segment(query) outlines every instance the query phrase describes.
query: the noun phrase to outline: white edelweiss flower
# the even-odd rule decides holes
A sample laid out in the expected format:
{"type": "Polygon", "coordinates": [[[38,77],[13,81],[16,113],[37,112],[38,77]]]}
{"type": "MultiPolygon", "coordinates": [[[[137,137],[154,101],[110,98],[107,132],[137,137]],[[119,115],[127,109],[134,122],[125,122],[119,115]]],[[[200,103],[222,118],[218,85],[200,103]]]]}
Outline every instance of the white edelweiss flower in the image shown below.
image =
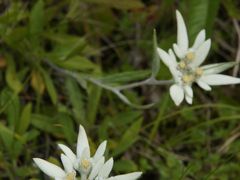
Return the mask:
{"type": "Polygon", "coordinates": [[[111,170],[112,172],[113,164],[113,158],[110,158],[109,160],[104,163],[100,162],[102,163],[96,168],[94,173],[90,173],[93,175],[88,177],[90,177],[89,180],[135,180],[139,178],[141,176],[142,172],[136,172],[120,175],[109,177],[111,170]]]}
{"type": "Polygon", "coordinates": [[[185,63],[181,59],[178,63],[172,50],[170,49],[168,53],[158,47],[158,53],[163,62],[169,69],[173,77],[175,83],[170,87],[170,95],[174,102],[177,106],[185,99],[187,103],[192,104],[193,94],[192,85],[195,81],[202,89],[208,91],[212,90],[210,86],[225,85],[232,84],[236,84],[240,83],[240,79],[235,77],[219,74],[225,70],[233,66],[235,63],[230,62],[226,63],[219,63],[207,65],[200,67],[196,67],[194,68],[185,63]]]}
{"type": "Polygon", "coordinates": [[[80,172],[80,173],[83,178],[86,177],[87,177],[91,170],[98,161],[101,160],[105,151],[107,142],[105,141],[102,142],[97,149],[93,157],[90,156],[90,149],[86,133],[84,128],[80,125],[77,143],[77,151],[76,155],[73,153],[71,149],[66,146],[62,144],[57,145],[60,147],[60,148],[71,161],[75,169],[80,172]]]}
{"type": "Polygon", "coordinates": [[[73,167],[73,165],[71,161],[70,161],[68,157],[63,154],[61,156],[61,160],[64,167],[64,170],[61,168],[45,160],[38,158],[33,158],[33,159],[35,163],[41,170],[42,171],[47,175],[55,179],[56,180],[75,180],[76,178],[76,173],[73,167]]]}
{"type": "Polygon", "coordinates": [[[179,11],[176,11],[177,21],[177,44],[172,45],[177,56],[181,60],[177,61],[175,55],[171,49],[167,52],[158,47],[158,53],[164,64],[168,67],[170,71],[173,76],[175,82],[170,88],[170,94],[172,98],[176,105],[180,105],[181,102],[185,99],[187,103],[192,104],[193,95],[192,84],[195,82],[203,89],[208,91],[211,90],[211,86],[222,85],[235,84],[240,83],[240,79],[230,76],[219,74],[220,73],[234,65],[232,62],[228,63],[221,63],[206,65],[198,67],[203,63],[207,56],[209,52],[211,44],[211,39],[205,40],[205,30],[203,30],[198,34],[192,47],[189,49],[189,43],[188,39],[187,30],[182,16],[179,11]]]}

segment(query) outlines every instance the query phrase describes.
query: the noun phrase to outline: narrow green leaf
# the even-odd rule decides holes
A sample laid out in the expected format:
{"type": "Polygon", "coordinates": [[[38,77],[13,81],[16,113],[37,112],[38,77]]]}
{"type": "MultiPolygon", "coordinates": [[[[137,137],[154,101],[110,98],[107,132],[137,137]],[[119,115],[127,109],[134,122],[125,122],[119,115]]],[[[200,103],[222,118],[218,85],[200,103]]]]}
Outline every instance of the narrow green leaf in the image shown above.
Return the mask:
{"type": "Polygon", "coordinates": [[[20,134],[24,134],[25,132],[28,128],[30,124],[30,120],[32,109],[32,104],[30,103],[26,105],[23,109],[20,119],[18,126],[17,132],[20,134]]]}
{"type": "Polygon", "coordinates": [[[74,144],[76,135],[75,132],[73,121],[69,116],[68,114],[64,113],[59,113],[56,118],[57,118],[59,122],[61,125],[62,130],[64,134],[64,136],[67,140],[69,144],[74,144]]]}
{"type": "Polygon", "coordinates": [[[100,100],[102,92],[102,88],[92,84],[88,87],[88,94],[87,111],[87,119],[90,124],[90,125],[94,125],[95,123],[96,117],[98,110],[100,100]]]}
{"type": "Polygon", "coordinates": [[[57,100],[58,96],[57,98],[57,92],[53,82],[51,78],[47,72],[43,69],[41,67],[41,73],[42,73],[45,84],[46,87],[49,95],[53,104],[56,104],[58,99],[57,100]]]}
{"type": "Polygon", "coordinates": [[[158,115],[157,116],[155,120],[154,119],[154,124],[152,128],[150,133],[149,134],[149,140],[152,141],[156,135],[157,134],[160,123],[164,114],[169,107],[169,95],[167,95],[165,94],[162,99],[162,101],[159,107],[158,115]]]}
{"type": "MultiPolygon", "coordinates": [[[[10,102],[7,108],[7,119],[9,124],[8,125],[11,130],[17,129],[16,128],[16,127],[18,123],[20,115],[20,101],[19,96],[14,96],[16,97],[12,98],[12,100],[10,96],[9,99],[10,102]]],[[[11,93],[9,94],[13,95],[15,94],[11,93]]]]}
{"type": "Polygon", "coordinates": [[[210,2],[209,0],[208,15],[206,22],[206,26],[207,32],[208,37],[211,37],[213,30],[214,26],[214,22],[215,22],[218,11],[220,7],[220,0],[211,0],[210,2]]]}
{"type": "Polygon", "coordinates": [[[56,63],[59,61],[67,60],[69,58],[74,54],[77,53],[79,54],[84,49],[87,44],[85,38],[77,36],[73,36],[64,34],[58,34],[56,35],[51,33],[49,34],[45,34],[45,37],[50,39],[51,40],[56,43],[55,47],[52,52],[48,55],[50,60],[51,58],[56,63]]]}
{"type": "Polygon", "coordinates": [[[133,81],[141,80],[148,77],[150,75],[150,71],[146,70],[147,71],[142,70],[140,71],[132,71],[120,73],[112,74],[114,75],[109,75],[99,79],[101,82],[106,83],[110,83],[108,84],[115,83],[124,83],[128,82],[133,81]]]}
{"type": "Polygon", "coordinates": [[[98,66],[96,65],[86,58],[82,56],[75,56],[73,57],[72,57],[63,61],[58,61],[57,64],[62,67],[67,69],[74,70],[78,70],[83,71],[92,70],[96,68],[98,66]]]}
{"type": "Polygon", "coordinates": [[[31,119],[31,124],[35,127],[39,129],[44,132],[47,132],[56,136],[62,136],[62,132],[60,127],[56,125],[59,123],[54,118],[46,116],[47,115],[37,114],[32,114],[31,119]]]}
{"type": "Polygon", "coordinates": [[[126,131],[123,135],[120,141],[115,149],[113,153],[113,157],[114,156],[118,155],[124,152],[125,151],[137,141],[138,137],[138,135],[141,129],[142,119],[139,119],[139,120],[133,123],[126,131]]]}
{"type": "Polygon", "coordinates": [[[220,0],[211,0],[213,1],[205,0],[189,0],[189,21],[187,21],[189,26],[189,30],[190,42],[193,42],[197,35],[202,29],[206,29],[207,33],[208,36],[212,35],[213,27],[215,21],[218,10],[219,10],[220,0]]]}
{"type": "Polygon", "coordinates": [[[22,85],[17,76],[16,70],[15,63],[11,57],[10,56],[6,58],[7,60],[7,67],[6,76],[6,80],[9,86],[13,91],[14,89],[14,92],[19,93],[22,89],[22,85]]]}
{"type": "Polygon", "coordinates": [[[152,70],[152,77],[156,77],[159,71],[160,67],[160,58],[157,51],[158,46],[157,42],[157,38],[156,31],[154,28],[153,35],[153,50],[154,48],[153,55],[152,70]]]}
{"type": "Polygon", "coordinates": [[[31,11],[30,16],[30,35],[33,37],[39,36],[43,30],[44,22],[44,1],[42,0],[38,0],[37,3],[36,3],[31,11]]]}
{"type": "Polygon", "coordinates": [[[2,123],[0,121],[0,135],[5,147],[6,148],[8,153],[9,153],[10,157],[13,155],[14,155],[14,148],[13,150],[14,140],[15,138],[20,141],[21,139],[21,137],[17,134],[15,133],[7,127],[2,123]]]}
{"type": "Polygon", "coordinates": [[[73,113],[78,124],[86,125],[86,113],[84,107],[85,106],[84,97],[83,93],[76,82],[72,79],[67,77],[65,85],[67,90],[67,94],[70,100],[72,107],[73,113]]]}
{"type": "Polygon", "coordinates": [[[189,3],[189,32],[190,42],[193,42],[196,36],[201,30],[206,28],[206,24],[208,16],[208,12],[209,0],[190,0],[189,3]]]}

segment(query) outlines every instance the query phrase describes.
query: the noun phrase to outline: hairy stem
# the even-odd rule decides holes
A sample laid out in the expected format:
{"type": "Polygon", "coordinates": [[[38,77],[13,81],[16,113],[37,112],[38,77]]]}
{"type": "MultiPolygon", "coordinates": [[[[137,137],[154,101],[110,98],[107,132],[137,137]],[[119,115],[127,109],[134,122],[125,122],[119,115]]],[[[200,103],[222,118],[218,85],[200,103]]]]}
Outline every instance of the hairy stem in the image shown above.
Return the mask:
{"type": "MultiPolygon", "coordinates": [[[[129,101],[127,97],[124,96],[121,92],[121,91],[145,85],[167,85],[173,83],[173,80],[158,80],[153,77],[151,77],[141,81],[135,82],[129,84],[117,86],[113,86],[106,84],[100,80],[92,77],[86,76],[85,76],[80,79],[78,74],[74,72],[68,71],[70,70],[63,69],[53,64],[47,60],[44,61],[51,67],[57,71],[61,73],[69,76],[73,78],[80,84],[82,84],[82,78],[83,79],[92,83],[102,88],[110,91],[117,95],[122,101],[129,105],[136,106],[134,107],[139,107],[141,106],[136,105],[134,105],[129,101]]],[[[142,107],[146,107],[146,108],[151,106],[154,104],[150,104],[148,105],[142,106],[142,107]]]]}

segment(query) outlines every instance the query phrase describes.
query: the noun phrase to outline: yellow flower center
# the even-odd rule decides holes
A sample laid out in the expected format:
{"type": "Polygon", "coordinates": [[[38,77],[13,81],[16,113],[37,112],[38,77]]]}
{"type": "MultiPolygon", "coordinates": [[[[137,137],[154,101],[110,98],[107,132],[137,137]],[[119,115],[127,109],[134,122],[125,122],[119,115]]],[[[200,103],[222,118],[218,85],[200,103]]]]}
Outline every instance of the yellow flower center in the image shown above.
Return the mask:
{"type": "Polygon", "coordinates": [[[193,82],[194,80],[194,76],[192,75],[183,75],[182,79],[185,84],[188,84],[193,82]]]}
{"type": "Polygon", "coordinates": [[[76,173],[74,172],[70,173],[68,173],[66,177],[66,180],[74,180],[76,175],[76,173]]]}
{"type": "Polygon", "coordinates": [[[90,162],[88,160],[84,159],[81,161],[81,165],[84,169],[88,169],[90,166],[90,162]]]}
{"type": "Polygon", "coordinates": [[[186,64],[185,62],[181,61],[179,64],[180,69],[185,69],[187,65],[186,64]]]}
{"type": "Polygon", "coordinates": [[[202,68],[198,68],[195,70],[195,74],[198,76],[200,76],[204,73],[203,72],[202,68]]]}
{"type": "Polygon", "coordinates": [[[195,57],[195,53],[193,52],[188,52],[186,55],[186,59],[190,61],[192,61],[195,57]]]}

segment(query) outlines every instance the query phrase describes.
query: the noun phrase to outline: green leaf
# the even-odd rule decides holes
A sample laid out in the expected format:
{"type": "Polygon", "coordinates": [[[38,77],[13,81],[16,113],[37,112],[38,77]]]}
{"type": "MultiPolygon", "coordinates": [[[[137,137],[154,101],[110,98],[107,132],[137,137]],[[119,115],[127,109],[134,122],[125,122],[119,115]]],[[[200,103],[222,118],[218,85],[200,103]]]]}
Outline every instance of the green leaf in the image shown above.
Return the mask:
{"type": "Polygon", "coordinates": [[[164,114],[167,110],[169,107],[169,95],[166,95],[166,94],[162,97],[161,101],[162,99],[161,105],[160,103],[158,114],[155,120],[154,119],[154,124],[152,128],[150,134],[149,132],[149,137],[150,141],[152,141],[156,135],[158,131],[159,126],[163,116],[164,116],[164,114]]]}
{"type": "Polygon", "coordinates": [[[152,77],[156,77],[159,71],[160,67],[160,58],[157,51],[158,46],[157,42],[157,38],[156,31],[154,28],[153,35],[153,49],[154,47],[153,55],[152,70],[152,77]]]}
{"type": "Polygon", "coordinates": [[[210,37],[212,34],[214,26],[214,23],[217,16],[218,11],[220,7],[220,0],[211,0],[210,2],[209,0],[208,15],[206,22],[207,35],[210,37]]]}
{"type": "Polygon", "coordinates": [[[202,29],[206,29],[208,35],[210,35],[212,31],[213,25],[214,22],[219,8],[219,4],[220,0],[208,1],[210,0],[193,0],[195,1],[189,0],[189,22],[189,31],[190,41],[193,42],[196,36],[202,29]]]}
{"type": "MultiPolygon", "coordinates": [[[[5,147],[7,151],[10,155],[10,156],[14,155],[14,149],[12,148],[14,144],[14,139],[17,140],[21,140],[21,137],[17,134],[15,133],[7,127],[2,123],[0,121],[0,135],[5,147]]],[[[13,156],[12,158],[14,158],[13,156]]]]}
{"type": "Polygon", "coordinates": [[[30,35],[33,37],[39,36],[43,31],[44,23],[44,1],[42,0],[38,0],[37,3],[36,3],[31,11],[30,16],[30,25],[29,23],[30,27],[29,27],[30,29],[30,35]]]}
{"type": "Polygon", "coordinates": [[[148,77],[150,75],[150,71],[147,70],[143,71],[145,70],[142,70],[138,71],[133,71],[118,73],[111,75],[109,75],[99,79],[101,82],[106,83],[110,83],[108,84],[115,83],[128,83],[126,82],[141,80],[148,77]]]}
{"type": "Polygon", "coordinates": [[[56,136],[62,136],[62,132],[60,127],[59,129],[59,125],[58,127],[57,124],[58,122],[54,118],[46,116],[47,115],[39,114],[32,114],[31,119],[31,124],[35,127],[39,129],[44,132],[47,132],[56,136]]]}
{"type": "Polygon", "coordinates": [[[9,98],[10,102],[7,108],[7,119],[9,124],[8,125],[11,130],[14,130],[16,127],[18,123],[20,115],[20,109],[21,105],[20,104],[20,100],[19,96],[15,96],[14,94],[10,93],[10,94],[15,97],[13,97],[11,100],[11,95],[9,98]]]}
{"type": "Polygon", "coordinates": [[[95,69],[97,66],[88,59],[82,56],[76,56],[72,57],[66,60],[62,61],[55,62],[58,64],[58,65],[64,68],[72,70],[78,70],[82,71],[91,70],[95,69]]]}
{"type": "Polygon", "coordinates": [[[88,94],[87,111],[87,119],[90,125],[94,125],[95,123],[96,117],[98,110],[100,100],[102,92],[102,88],[92,84],[88,86],[88,94]]]}
{"type": "Polygon", "coordinates": [[[142,114],[142,112],[138,110],[129,110],[127,111],[126,109],[126,111],[115,114],[110,120],[112,123],[113,121],[116,126],[121,126],[126,125],[130,123],[132,123],[136,120],[140,118],[142,114]]]}
{"type": "Polygon", "coordinates": [[[136,142],[139,137],[138,136],[139,133],[141,129],[142,119],[139,119],[139,120],[133,123],[126,131],[123,135],[120,141],[117,146],[113,152],[112,156],[116,156],[124,152],[125,151],[136,142]]]}
{"type": "Polygon", "coordinates": [[[81,0],[86,2],[89,3],[93,3],[101,5],[104,5],[116,8],[117,9],[127,10],[132,9],[136,9],[143,8],[144,6],[144,4],[140,1],[142,0],[130,0],[132,1],[126,0],[81,0]]]}
{"type": "Polygon", "coordinates": [[[64,34],[56,34],[58,35],[51,33],[45,33],[45,37],[51,40],[55,43],[56,43],[52,52],[49,53],[49,59],[50,59],[56,63],[59,61],[61,61],[69,59],[72,55],[77,53],[78,54],[85,48],[87,44],[85,40],[85,38],[77,36],[68,35],[64,34]]]}
{"type": "Polygon", "coordinates": [[[57,117],[56,117],[59,121],[60,125],[61,123],[62,130],[64,134],[64,136],[67,140],[69,144],[74,144],[76,135],[75,136],[75,131],[73,121],[69,116],[68,114],[64,113],[59,113],[57,117]]]}
{"type": "Polygon", "coordinates": [[[72,110],[76,120],[78,124],[86,125],[86,121],[85,116],[86,118],[86,113],[84,107],[85,105],[83,92],[80,89],[77,83],[72,79],[67,77],[65,85],[67,90],[67,94],[69,98],[70,102],[72,106],[72,110]]]}
{"type": "Polygon", "coordinates": [[[24,134],[25,132],[28,128],[30,124],[30,120],[32,108],[32,104],[30,103],[26,105],[23,109],[20,119],[18,126],[18,128],[17,132],[20,134],[24,134]]]}
{"type": "Polygon", "coordinates": [[[0,97],[1,111],[2,114],[6,114],[7,116],[7,120],[9,129],[14,130],[15,130],[16,127],[18,123],[20,114],[20,101],[19,96],[18,96],[14,93],[8,88],[5,88],[5,89],[1,91],[0,97]]]}
{"type": "Polygon", "coordinates": [[[57,98],[57,92],[53,82],[51,78],[47,72],[43,69],[41,68],[40,70],[42,75],[43,75],[44,82],[47,89],[49,95],[53,104],[56,104],[58,99],[57,100],[58,96],[57,98]]]}
{"type": "Polygon", "coordinates": [[[22,89],[22,85],[18,78],[16,71],[15,63],[11,57],[10,56],[6,58],[7,62],[6,79],[7,82],[9,86],[15,93],[19,93],[22,89]]]}

